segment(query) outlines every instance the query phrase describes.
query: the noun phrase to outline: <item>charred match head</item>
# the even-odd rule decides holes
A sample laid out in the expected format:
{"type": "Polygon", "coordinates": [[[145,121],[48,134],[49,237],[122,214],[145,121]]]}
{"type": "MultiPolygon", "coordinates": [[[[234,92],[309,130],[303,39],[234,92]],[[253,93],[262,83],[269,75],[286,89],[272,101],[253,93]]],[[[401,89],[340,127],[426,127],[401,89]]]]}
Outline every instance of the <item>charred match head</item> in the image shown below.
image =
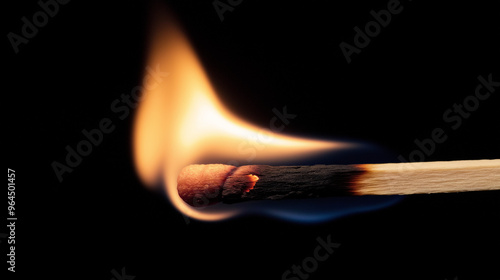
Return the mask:
{"type": "Polygon", "coordinates": [[[500,190],[500,159],[493,160],[478,160],[439,162],[396,163],[380,164],[342,165],[286,166],[250,165],[238,167],[220,164],[198,165],[191,165],[184,168],[178,176],[178,191],[181,198],[191,206],[200,207],[220,202],[227,203],[266,199],[270,200],[354,195],[400,195],[409,194],[496,190],[500,190]]]}
{"type": "Polygon", "coordinates": [[[216,203],[220,201],[222,193],[221,194],[221,189],[228,176],[237,168],[235,166],[219,164],[211,164],[209,165],[191,165],[184,167],[178,177],[178,185],[177,186],[180,197],[187,203],[193,206],[204,206],[216,203]]]}
{"type": "Polygon", "coordinates": [[[258,165],[253,165],[243,166],[239,168],[231,165],[215,164],[207,165],[191,165],[184,168],[178,176],[178,191],[181,198],[189,204],[196,207],[210,205],[222,201],[227,197],[239,197],[253,189],[261,173],[258,165]]]}
{"type": "Polygon", "coordinates": [[[271,199],[304,198],[344,195],[352,195],[353,189],[351,188],[356,177],[363,172],[362,167],[343,165],[288,166],[249,165],[238,167],[227,165],[216,164],[214,165],[191,165],[184,168],[178,178],[178,191],[181,198],[187,203],[196,207],[210,205],[218,202],[231,203],[250,200],[271,199]]]}

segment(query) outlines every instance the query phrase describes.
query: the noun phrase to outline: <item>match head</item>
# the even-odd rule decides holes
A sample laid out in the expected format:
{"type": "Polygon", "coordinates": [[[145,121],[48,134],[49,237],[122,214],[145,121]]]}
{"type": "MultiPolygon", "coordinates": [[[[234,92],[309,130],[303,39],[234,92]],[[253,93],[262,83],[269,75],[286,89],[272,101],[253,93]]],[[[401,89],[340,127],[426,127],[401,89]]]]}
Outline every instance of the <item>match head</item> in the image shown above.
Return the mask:
{"type": "Polygon", "coordinates": [[[252,165],[243,166],[239,168],[230,165],[218,164],[196,164],[187,166],[181,170],[177,180],[177,187],[180,197],[187,203],[192,206],[198,207],[210,205],[222,201],[222,196],[228,197],[235,196],[239,196],[243,193],[251,190],[259,178],[258,166],[252,165]],[[225,185],[230,187],[224,187],[225,185]]]}
{"type": "Polygon", "coordinates": [[[180,173],[177,180],[177,187],[179,195],[184,201],[190,205],[199,207],[214,204],[220,201],[220,198],[222,194],[222,187],[228,175],[237,168],[235,166],[220,164],[211,164],[207,165],[199,164],[190,165],[183,168],[180,173]]]}

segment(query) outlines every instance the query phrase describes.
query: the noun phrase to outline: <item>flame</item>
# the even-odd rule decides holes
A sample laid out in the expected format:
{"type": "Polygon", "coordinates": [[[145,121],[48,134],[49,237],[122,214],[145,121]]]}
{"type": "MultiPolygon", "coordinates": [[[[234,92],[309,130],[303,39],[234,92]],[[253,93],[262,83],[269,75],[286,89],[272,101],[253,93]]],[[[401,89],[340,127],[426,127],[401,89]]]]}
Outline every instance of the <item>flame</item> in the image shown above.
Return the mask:
{"type": "MultiPolygon", "coordinates": [[[[227,218],[237,214],[238,210],[208,211],[195,209],[185,203],[177,193],[177,177],[181,169],[187,165],[216,158],[227,160],[219,163],[226,163],[231,160],[244,163],[263,162],[272,163],[278,160],[292,159],[302,156],[307,156],[324,151],[347,146],[345,143],[296,138],[275,133],[268,129],[263,129],[242,120],[227,110],[219,100],[201,64],[188,41],[179,28],[172,22],[157,20],[154,25],[151,48],[149,53],[148,64],[150,68],[169,73],[167,77],[160,79],[146,75],[144,79],[142,98],[136,114],[133,135],[133,151],[136,168],[141,179],[149,187],[163,185],[171,202],[184,214],[200,220],[215,220],[227,218]]],[[[254,183],[258,180],[257,176],[251,178],[254,183]]]]}

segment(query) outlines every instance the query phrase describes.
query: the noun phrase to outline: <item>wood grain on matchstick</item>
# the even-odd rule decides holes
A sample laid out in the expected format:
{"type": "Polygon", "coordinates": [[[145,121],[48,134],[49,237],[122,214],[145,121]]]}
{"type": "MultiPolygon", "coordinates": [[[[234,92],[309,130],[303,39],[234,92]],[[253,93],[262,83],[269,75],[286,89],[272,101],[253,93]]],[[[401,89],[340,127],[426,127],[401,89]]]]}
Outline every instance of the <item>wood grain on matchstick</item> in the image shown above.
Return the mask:
{"type": "Polygon", "coordinates": [[[469,191],[496,190],[500,189],[500,160],[472,160],[468,161],[430,162],[399,163],[385,164],[374,164],[360,165],[364,168],[369,171],[356,182],[356,192],[360,195],[379,195],[433,193],[462,192],[469,191]]]}
{"type": "Polygon", "coordinates": [[[471,160],[465,161],[402,163],[347,165],[282,166],[252,165],[237,167],[219,164],[209,165],[190,165],[183,169],[178,178],[178,188],[179,194],[184,201],[193,206],[203,206],[219,202],[230,203],[253,200],[272,199],[308,198],[350,195],[395,195],[493,190],[500,190],[500,160],[471,160]]]}

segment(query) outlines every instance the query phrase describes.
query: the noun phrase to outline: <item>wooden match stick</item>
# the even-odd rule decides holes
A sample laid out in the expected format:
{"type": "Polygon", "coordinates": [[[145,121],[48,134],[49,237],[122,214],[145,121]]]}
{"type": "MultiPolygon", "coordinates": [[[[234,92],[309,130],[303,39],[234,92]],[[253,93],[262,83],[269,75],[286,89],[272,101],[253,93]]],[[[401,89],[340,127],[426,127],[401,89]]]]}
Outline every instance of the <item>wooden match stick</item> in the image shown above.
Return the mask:
{"type": "Polygon", "coordinates": [[[181,198],[187,203],[195,207],[204,206],[220,202],[231,203],[253,200],[325,197],[348,195],[398,195],[496,190],[500,190],[500,159],[482,160],[374,164],[342,165],[284,166],[250,165],[238,167],[220,164],[196,165],[189,165],[182,170],[178,177],[178,191],[181,198]]]}

